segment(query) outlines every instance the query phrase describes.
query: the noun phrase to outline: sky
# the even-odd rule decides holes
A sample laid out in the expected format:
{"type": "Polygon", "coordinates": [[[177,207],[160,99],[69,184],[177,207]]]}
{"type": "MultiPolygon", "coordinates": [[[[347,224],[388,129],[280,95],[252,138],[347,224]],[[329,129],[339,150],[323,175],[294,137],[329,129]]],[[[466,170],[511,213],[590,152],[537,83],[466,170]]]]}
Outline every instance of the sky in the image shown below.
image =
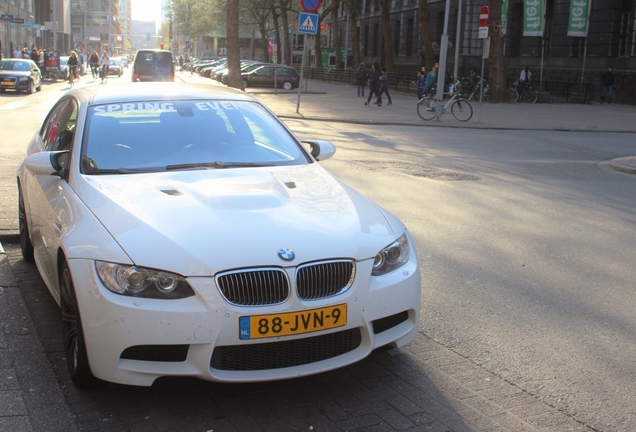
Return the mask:
{"type": "Polygon", "coordinates": [[[132,19],[135,20],[150,21],[154,21],[157,23],[157,27],[159,27],[162,17],[162,8],[161,10],[162,0],[132,0],[132,19]]]}

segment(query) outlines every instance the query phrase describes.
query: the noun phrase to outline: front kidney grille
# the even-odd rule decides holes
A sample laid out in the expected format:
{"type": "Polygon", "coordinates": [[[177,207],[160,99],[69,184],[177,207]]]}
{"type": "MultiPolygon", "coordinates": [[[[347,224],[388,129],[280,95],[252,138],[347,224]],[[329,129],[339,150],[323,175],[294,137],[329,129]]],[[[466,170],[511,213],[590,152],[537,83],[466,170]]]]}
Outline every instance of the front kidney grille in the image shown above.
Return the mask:
{"type": "MultiPolygon", "coordinates": [[[[252,269],[234,270],[217,275],[216,282],[224,298],[230,303],[241,306],[254,306],[278,304],[287,300],[290,294],[290,282],[285,271],[278,268],[262,268],[260,269],[252,269]]],[[[345,291],[352,285],[355,275],[355,263],[351,260],[335,260],[310,263],[299,266],[296,273],[296,284],[298,297],[304,300],[312,300],[325,298],[337,295],[345,291]]]]}
{"type": "Polygon", "coordinates": [[[217,284],[222,294],[228,302],[236,305],[253,306],[277,304],[285,301],[289,296],[289,281],[285,272],[280,269],[250,269],[252,270],[236,271],[221,274],[216,277],[217,284]]]}
{"type": "Polygon", "coordinates": [[[280,342],[216,347],[213,353],[210,364],[213,369],[232,371],[253,371],[284,368],[308,364],[335,357],[354,350],[361,344],[361,335],[359,327],[334,333],[318,336],[280,342]]]}
{"type": "Polygon", "coordinates": [[[296,279],[298,296],[302,299],[307,300],[319,299],[334,296],[347,290],[353,282],[355,275],[355,264],[350,260],[341,260],[316,263],[312,263],[300,266],[297,271],[296,279]]]}

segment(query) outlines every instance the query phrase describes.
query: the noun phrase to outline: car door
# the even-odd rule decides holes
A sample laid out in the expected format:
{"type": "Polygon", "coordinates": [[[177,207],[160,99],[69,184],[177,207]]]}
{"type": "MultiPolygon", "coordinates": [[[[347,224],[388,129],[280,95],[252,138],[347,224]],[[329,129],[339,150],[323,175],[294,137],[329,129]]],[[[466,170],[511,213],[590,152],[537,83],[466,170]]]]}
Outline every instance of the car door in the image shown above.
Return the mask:
{"type": "Polygon", "coordinates": [[[252,74],[252,78],[250,80],[250,85],[259,86],[273,86],[273,72],[274,68],[270,66],[266,66],[257,70],[252,74]]]}
{"type": "MultiPolygon", "coordinates": [[[[64,199],[68,186],[63,178],[53,175],[37,175],[27,171],[23,187],[26,191],[26,199],[25,204],[28,208],[29,226],[37,264],[42,273],[51,281],[57,281],[56,254],[59,239],[63,232],[64,220],[69,218],[69,211],[63,209],[69,205],[68,199],[64,199]]],[[[69,150],[74,132],[78,108],[78,102],[73,97],[64,97],[52,109],[44,122],[39,134],[44,151],[69,150]]]]}

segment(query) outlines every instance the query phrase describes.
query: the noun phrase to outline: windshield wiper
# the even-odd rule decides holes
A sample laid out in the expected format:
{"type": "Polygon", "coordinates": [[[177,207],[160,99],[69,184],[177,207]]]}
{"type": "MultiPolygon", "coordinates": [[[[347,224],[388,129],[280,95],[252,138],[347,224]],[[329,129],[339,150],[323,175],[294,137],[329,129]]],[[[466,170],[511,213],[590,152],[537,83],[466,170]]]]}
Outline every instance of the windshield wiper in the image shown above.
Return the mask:
{"type": "Polygon", "coordinates": [[[273,164],[258,163],[252,162],[234,162],[214,161],[216,162],[198,163],[192,163],[182,164],[168,165],[165,170],[198,169],[212,168],[219,169],[231,168],[250,167],[261,167],[276,166],[273,164]]]}

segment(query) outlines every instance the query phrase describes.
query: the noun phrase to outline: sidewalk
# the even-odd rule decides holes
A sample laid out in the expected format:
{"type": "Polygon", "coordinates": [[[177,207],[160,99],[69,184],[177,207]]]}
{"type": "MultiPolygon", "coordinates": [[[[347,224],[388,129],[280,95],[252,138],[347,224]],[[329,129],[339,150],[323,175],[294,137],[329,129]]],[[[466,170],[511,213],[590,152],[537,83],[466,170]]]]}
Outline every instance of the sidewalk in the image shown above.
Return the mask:
{"type": "MultiPolygon", "coordinates": [[[[289,92],[250,88],[246,90],[265,104],[283,119],[323,120],[373,125],[401,125],[413,127],[436,127],[511,130],[515,129],[617,133],[636,133],[636,106],[586,104],[508,104],[472,103],[474,111],[472,119],[464,123],[458,122],[449,112],[439,121],[424,122],[417,116],[415,96],[392,93],[393,105],[364,105],[365,98],[357,97],[355,87],[314,81],[309,81],[307,90],[298,99],[298,91],[289,92]]],[[[21,294],[18,283],[9,264],[1,243],[19,243],[16,204],[15,176],[13,172],[0,173],[0,207],[4,209],[0,219],[0,355],[0,430],[21,431],[69,431],[77,428],[47,358],[21,294]]],[[[611,161],[609,165],[616,170],[636,175],[636,155],[611,161]]],[[[178,79],[188,82],[200,82],[211,83],[209,79],[178,73],[178,79]]],[[[561,414],[545,405],[536,403],[561,420],[561,414]]],[[[570,424],[571,430],[585,430],[580,425],[570,424]]]]}

